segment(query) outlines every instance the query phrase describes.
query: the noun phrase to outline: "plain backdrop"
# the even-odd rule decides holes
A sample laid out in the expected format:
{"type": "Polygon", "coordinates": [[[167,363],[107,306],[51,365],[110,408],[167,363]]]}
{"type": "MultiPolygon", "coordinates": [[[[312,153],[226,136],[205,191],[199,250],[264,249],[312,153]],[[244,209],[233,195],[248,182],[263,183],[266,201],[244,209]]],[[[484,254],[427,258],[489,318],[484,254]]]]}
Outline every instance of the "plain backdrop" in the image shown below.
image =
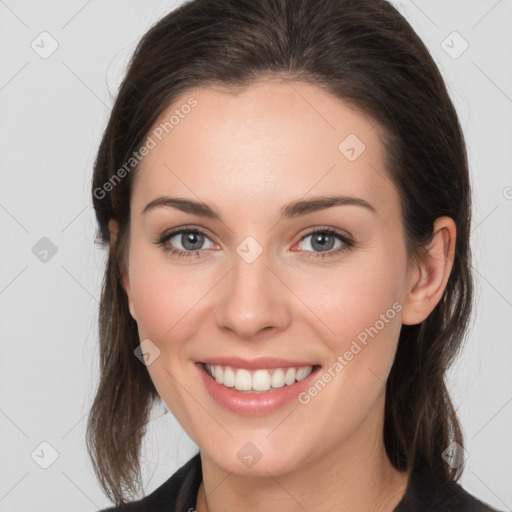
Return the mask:
{"type": "MultiPolygon", "coordinates": [[[[175,7],[175,1],[112,0],[34,1],[0,0],[0,222],[1,226],[0,275],[0,512],[96,511],[110,504],[98,486],[84,445],[86,417],[98,376],[97,310],[105,253],[95,242],[95,220],[91,202],[90,182],[95,154],[125,67],[137,42],[152,24],[175,7]]],[[[472,242],[477,289],[474,322],[464,352],[449,374],[449,386],[461,418],[467,445],[466,471],[459,482],[471,493],[501,510],[512,509],[512,203],[512,2],[505,0],[412,0],[395,3],[423,39],[441,69],[458,112],[467,141],[474,194],[472,242]]],[[[196,452],[196,447],[165,408],[156,412],[144,445],[144,473],[146,494],[161,484],[196,452]]]]}

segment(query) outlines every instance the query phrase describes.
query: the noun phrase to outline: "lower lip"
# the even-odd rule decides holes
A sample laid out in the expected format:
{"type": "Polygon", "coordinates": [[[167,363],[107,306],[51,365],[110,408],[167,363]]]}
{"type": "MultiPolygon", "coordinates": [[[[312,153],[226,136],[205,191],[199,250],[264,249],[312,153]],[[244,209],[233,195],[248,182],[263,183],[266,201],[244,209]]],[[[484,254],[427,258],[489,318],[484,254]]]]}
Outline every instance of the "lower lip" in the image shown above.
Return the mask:
{"type": "Polygon", "coordinates": [[[274,412],[294,400],[302,392],[308,387],[320,369],[320,367],[315,368],[309,376],[291,385],[286,385],[273,391],[266,393],[244,393],[220,384],[212,377],[208,374],[202,363],[196,363],[197,368],[210,395],[222,406],[228,410],[236,413],[251,416],[257,416],[274,412]]]}

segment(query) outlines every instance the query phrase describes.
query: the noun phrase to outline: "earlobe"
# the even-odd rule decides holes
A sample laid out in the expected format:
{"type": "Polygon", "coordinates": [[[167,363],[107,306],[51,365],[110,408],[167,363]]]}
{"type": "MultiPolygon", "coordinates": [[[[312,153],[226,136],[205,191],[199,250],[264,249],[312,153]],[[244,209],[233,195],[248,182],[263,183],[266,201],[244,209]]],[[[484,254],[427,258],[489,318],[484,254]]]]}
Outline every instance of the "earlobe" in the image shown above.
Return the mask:
{"type": "Polygon", "coordinates": [[[405,298],[402,316],[402,323],[406,325],[414,325],[422,322],[430,314],[442,297],[452,269],[455,253],[456,227],[454,221],[449,217],[439,217],[434,224],[434,234],[431,243],[424,254],[419,257],[416,268],[411,271],[410,288],[405,298]]]}
{"type": "MultiPolygon", "coordinates": [[[[128,269],[124,267],[121,272],[122,280],[122,284],[127,296],[130,313],[132,317],[136,320],[136,315],[131,293],[131,289],[130,285],[128,269]]],[[[108,225],[110,236],[110,245],[109,249],[112,253],[116,244],[119,226],[116,220],[110,218],[108,225]]]]}

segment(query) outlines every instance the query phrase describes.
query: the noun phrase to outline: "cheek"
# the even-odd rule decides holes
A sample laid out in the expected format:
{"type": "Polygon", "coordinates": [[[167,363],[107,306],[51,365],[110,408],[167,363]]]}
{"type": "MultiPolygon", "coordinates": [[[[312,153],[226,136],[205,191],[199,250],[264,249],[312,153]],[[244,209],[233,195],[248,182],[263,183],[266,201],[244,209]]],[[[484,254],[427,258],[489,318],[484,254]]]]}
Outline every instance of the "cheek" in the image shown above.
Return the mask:
{"type": "Polygon", "coordinates": [[[332,270],[323,274],[317,272],[302,281],[297,293],[315,315],[308,311],[307,316],[313,319],[310,323],[322,336],[313,336],[315,345],[323,343],[327,355],[323,372],[320,378],[325,384],[315,382],[302,398],[304,404],[314,403],[318,414],[314,422],[318,430],[328,423],[333,440],[342,431],[346,433],[361,421],[369,413],[378,397],[382,393],[393,362],[401,326],[400,283],[396,272],[390,271],[390,261],[383,259],[370,262],[359,260],[357,264],[340,266],[336,272],[332,270]],[[351,421],[339,411],[351,411],[351,421]]]}
{"type": "Polygon", "coordinates": [[[130,262],[131,274],[130,278],[131,290],[136,312],[138,330],[140,341],[148,339],[158,347],[159,355],[147,368],[154,385],[173,415],[190,431],[194,428],[186,414],[189,397],[181,384],[187,381],[189,368],[187,364],[189,359],[189,340],[194,337],[197,326],[201,320],[201,298],[207,293],[207,284],[197,276],[177,265],[172,265],[163,258],[153,254],[133,251],[130,262]]]}
{"type": "Polygon", "coordinates": [[[382,260],[362,261],[341,265],[337,268],[321,269],[303,276],[297,281],[295,289],[298,295],[311,313],[307,314],[314,320],[320,332],[325,333],[323,338],[332,350],[338,354],[348,350],[352,340],[359,338],[364,340],[366,329],[376,325],[381,338],[395,339],[400,323],[401,283],[397,281],[397,275],[382,258],[382,260]]]}
{"type": "Polygon", "coordinates": [[[195,316],[200,308],[200,302],[211,287],[203,272],[192,272],[184,266],[169,263],[165,257],[153,250],[134,249],[130,262],[131,271],[130,276],[131,291],[139,330],[140,338],[149,338],[157,344],[161,350],[168,350],[177,344],[164,343],[164,340],[179,340],[185,336],[187,327],[196,322],[195,316]]]}
{"type": "Polygon", "coordinates": [[[132,293],[139,331],[141,337],[148,338],[158,344],[167,331],[173,328],[179,318],[184,302],[177,290],[177,283],[169,280],[157,269],[136,269],[135,278],[132,283],[132,293]]]}

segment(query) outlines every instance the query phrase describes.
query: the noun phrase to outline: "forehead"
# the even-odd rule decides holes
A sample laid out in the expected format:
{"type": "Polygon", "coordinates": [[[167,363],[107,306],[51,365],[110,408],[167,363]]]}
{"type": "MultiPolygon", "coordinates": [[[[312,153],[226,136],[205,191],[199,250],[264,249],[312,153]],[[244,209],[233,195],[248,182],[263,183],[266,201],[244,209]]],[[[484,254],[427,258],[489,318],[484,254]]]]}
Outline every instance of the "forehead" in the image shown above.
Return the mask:
{"type": "Polygon", "coordinates": [[[204,200],[211,199],[220,209],[234,200],[249,207],[284,203],[306,195],[356,194],[373,203],[396,201],[397,196],[384,168],[384,149],[379,137],[382,129],[375,121],[317,86],[303,82],[261,81],[235,92],[217,87],[196,87],[185,90],[163,113],[148,134],[155,146],[141,162],[135,176],[133,201],[140,211],[144,203],[162,194],[196,196],[204,200]]]}

